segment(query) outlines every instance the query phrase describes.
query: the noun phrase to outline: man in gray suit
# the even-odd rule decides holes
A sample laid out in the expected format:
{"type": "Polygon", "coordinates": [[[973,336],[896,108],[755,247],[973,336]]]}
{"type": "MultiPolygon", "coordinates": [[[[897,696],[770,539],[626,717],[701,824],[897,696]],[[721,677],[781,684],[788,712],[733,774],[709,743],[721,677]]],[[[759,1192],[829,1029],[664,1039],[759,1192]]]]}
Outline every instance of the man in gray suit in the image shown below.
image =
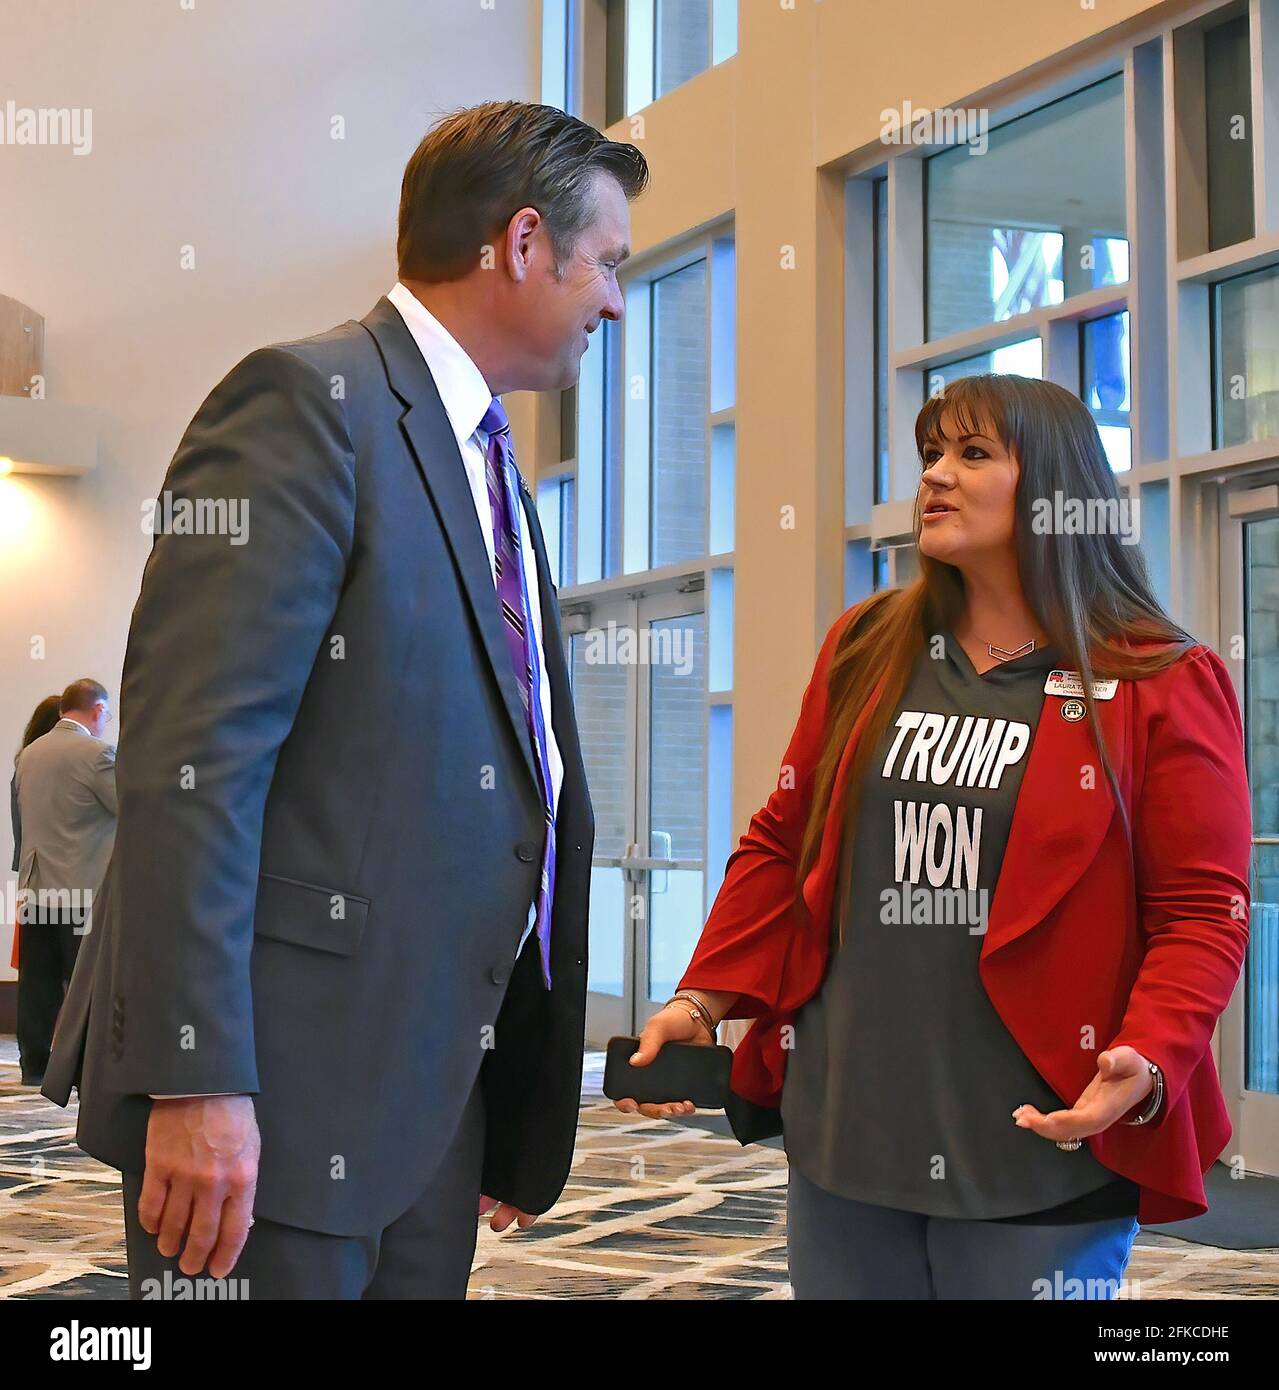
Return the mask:
{"type": "Polygon", "coordinates": [[[574,384],[589,332],[623,312],[616,270],[628,253],[629,207],[648,175],[642,155],[554,108],[501,101],[446,116],[424,139],[405,169],[399,219],[399,281],[362,321],[250,354],[217,386],[193,419],[164,481],[157,533],[132,619],[121,694],[120,823],[114,855],[58,1031],[44,1094],[63,1104],[78,1083],[80,1145],[122,1171],[133,1296],[162,1292],[169,1277],[236,1274],[249,1298],[464,1296],[480,1210],[493,1209],[493,1228],[527,1227],[556,1201],[570,1170],[579,1100],[586,985],[587,905],[594,829],[559,630],[557,596],[534,506],[515,465],[500,394],[515,390],[557,391],[574,384]]]}
{"type": "Polygon", "coordinates": [[[56,1021],[96,893],[110,858],[116,823],[115,748],[101,738],[111,717],[107,692],[96,680],[81,679],[68,686],[59,700],[59,720],[49,732],[27,744],[16,760],[14,780],[14,826],[21,943],[17,1021],[23,1085],[42,1085],[56,1021]]]}

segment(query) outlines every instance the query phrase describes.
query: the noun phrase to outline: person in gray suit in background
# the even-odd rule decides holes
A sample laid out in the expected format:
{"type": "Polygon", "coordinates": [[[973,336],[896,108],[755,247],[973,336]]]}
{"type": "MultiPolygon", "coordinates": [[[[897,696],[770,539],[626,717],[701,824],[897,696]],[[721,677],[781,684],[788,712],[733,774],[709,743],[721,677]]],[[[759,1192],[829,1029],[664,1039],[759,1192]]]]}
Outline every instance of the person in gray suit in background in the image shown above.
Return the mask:
{"type": "Polygon", "coordinates": [[[480,1211],[497,1230],[529,1226],[558,1199],[570,1170],[580,1098],[587,973],[587,914],[594,829],[551,572],[535,506],[516,464],[501,393],[563,390],[576,382],[589,334],[624,311],[616,271],[629,252],[629,204],[648,178],[643,155],[554,107],[496,101],[446,116],[423,138],[403,174],[396,281],[363,320],[249,354],[214,390],[193,418],[164,481],[157,532],[132,618],[121,691],[120,824],[115,853],[56,1035],[43,1094],[63,1105],[78,1085],[80,1146],[121,1170],[131,1293],[141,1299],[199,1275],[236,1276],[248,1298],[459,1298],[466,1294],[480,1211]]]}
{"type": "Polygon", "coordinates": [[[25,745],[16,758],[12,797],[20,940],[17,1028],[23,1085],[41,1086],[48,1063],[55,1025],[91,910],[92,899],[102,881],[112,851],[116,822],[115,748],[101,737],[111,717],[107,690],[93,679],[80,679],[68,686],[59,699],[59,718],[50,730],[25,745]]]}

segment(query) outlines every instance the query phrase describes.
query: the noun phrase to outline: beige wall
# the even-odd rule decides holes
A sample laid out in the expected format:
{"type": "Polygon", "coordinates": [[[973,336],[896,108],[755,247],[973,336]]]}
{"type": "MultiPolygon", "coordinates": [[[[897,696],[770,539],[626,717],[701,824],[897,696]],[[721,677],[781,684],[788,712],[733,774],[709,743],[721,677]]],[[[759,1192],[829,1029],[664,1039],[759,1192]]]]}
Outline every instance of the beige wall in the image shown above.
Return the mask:
{"type": "MultiPolygon", "coordinates": [[[[34,7],[26,0],[0,0],[0,102],[93,109],[93,153],[79,158],[66,148],[0,146],[0,288],[46,316],[49,398],[92,406],[102,415],[98,471],[79,479],[0,479],[0,760],[7,793],[9,759],[35,702],[82,674],[94,675],[117,695],[127,627],[148,545],[140,526],[141,502],[156,493],[183,426],[210,389],[243,354],[262,344],[315,332],[366,312],[394,280],[395,216],[403,164],[428,125],[442,110],[494,97],[534,98],[539,64],[536,3],[499,0],[493,8],[463,0],[198,0],[66,0],[34,7]],[[179,247],[195,246],[196,269],[179,270],[179,247]],[[346,140],[329,138],[334,115],[345,117],[346,140]],[[31,660],[31,638],[45,638],[46,659],[31,660]]],[[[11,855],[7,798],[0,819],[0,854],[6,875],[11,855]]],[[[8,978],[9,928],[0,924],[0,979],[8,978]]]]}
{"type": "Polygon", "coordinates": [[[842,179],[830,166],[876,146],[884,108],[954,106],[1032,68],[1043,74],[1173,7],[1144,0],[920,0],[885,4],[855,0],[740,0],[738,53],[607,132],[640,144],[653,170],[650,189],[632,210],[635,256],[652,255],[690,229],[732,216],[737,242],[736,533],[733,820],[736,834],[771,791],[820,639],[843,608],[842,179]],[[782,507],[795,507],[795,530],[781,527],[782,507]],[[781,269],[782,247],[793,246],[795,269],[781,269]]]}

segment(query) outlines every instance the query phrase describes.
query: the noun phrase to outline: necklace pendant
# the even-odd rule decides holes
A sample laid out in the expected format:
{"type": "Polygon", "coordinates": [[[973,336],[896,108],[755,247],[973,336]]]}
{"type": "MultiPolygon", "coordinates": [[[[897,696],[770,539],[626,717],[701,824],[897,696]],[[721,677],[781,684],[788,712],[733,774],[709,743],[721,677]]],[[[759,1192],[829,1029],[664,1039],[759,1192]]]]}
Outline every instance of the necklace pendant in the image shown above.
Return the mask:
{"type": "Polygon", "coordinates": [[[1002,661],[1012,660],[1033,651],[1036,645],[1034,639],[1030,639],[1015,650],[1004,649],[993,644],[987,643],[988,654],[993,658],[1002,661]]]}

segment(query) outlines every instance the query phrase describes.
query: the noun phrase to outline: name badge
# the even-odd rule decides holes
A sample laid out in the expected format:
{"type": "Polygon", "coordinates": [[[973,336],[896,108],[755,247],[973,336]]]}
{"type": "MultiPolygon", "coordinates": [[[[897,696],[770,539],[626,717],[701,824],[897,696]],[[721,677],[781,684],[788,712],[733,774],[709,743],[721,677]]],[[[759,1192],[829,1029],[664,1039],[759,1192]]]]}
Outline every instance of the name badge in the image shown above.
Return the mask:
{"type": "MultiPolygon", "coordinates": [[[[1049,672],[1044,689],[1044,693],[1074,699],[1081,698],[1085,695],[1082,678],[1078,672],[1055,669],[1049,672]]],[[[1092,681],[1092,698],[1099,700],[1108,700],[1114,698],[1118,684],[1118,679],[1092,681]]]]}

